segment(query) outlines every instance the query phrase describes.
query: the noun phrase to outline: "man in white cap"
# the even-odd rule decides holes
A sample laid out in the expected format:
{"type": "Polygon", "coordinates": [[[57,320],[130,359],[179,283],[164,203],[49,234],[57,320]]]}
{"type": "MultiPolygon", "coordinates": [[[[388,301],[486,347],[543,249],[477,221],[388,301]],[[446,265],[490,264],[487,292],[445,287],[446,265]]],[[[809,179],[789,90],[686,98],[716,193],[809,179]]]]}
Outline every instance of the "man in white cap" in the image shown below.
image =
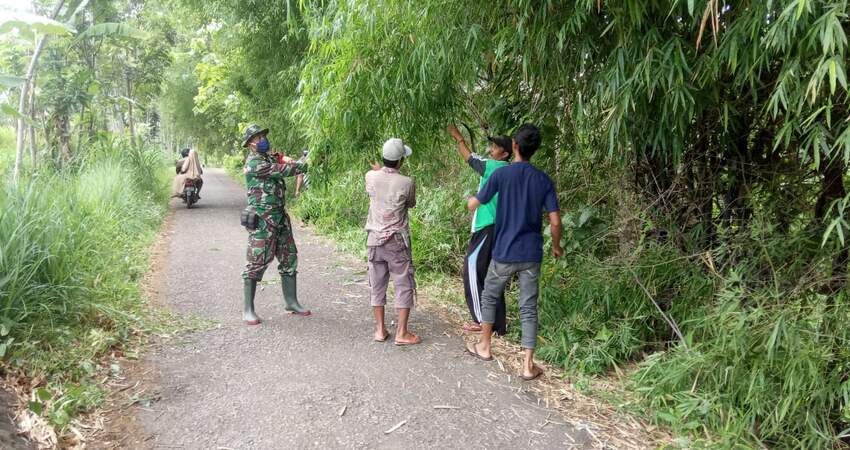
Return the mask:
{"type": "Polygon", "coordinates": [[[398,173],[405,158],[410,156],[412,151],[401,139],[391,138],[384,143],[382,152],[383,166],[368,172],[365,177],[365,189],[371,200],[366,223],[369,283],[371,288],[371,304],[376,325],[374,341],[385,342],[390,334],[385,326],[384,313],[388,283],[391,276],[396,295],[395,305],[399,317],[394,344],[401,346],[418,344],[422,341],[418,336],[408,331],[407,327],[410,311],[413,306],[416,287],[411,252],[411,242],[409,226],[408,209],[415,206],[415,186],[412,179],[398,173]]]}

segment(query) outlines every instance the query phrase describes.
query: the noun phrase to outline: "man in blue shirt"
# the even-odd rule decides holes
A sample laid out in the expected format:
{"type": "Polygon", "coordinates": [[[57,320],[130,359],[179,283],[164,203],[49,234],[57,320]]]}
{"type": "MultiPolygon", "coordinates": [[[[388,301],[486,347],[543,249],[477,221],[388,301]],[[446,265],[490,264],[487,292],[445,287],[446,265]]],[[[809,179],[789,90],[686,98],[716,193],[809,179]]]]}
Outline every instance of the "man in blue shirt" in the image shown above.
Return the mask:
{"type": "Polygon", "coordinates": [[[499,299],[504,293],[505,287],[510,277],[517,273],[520,287],[519,305],[522,333],[521,343],[525,355],[521,377],[526,380],[533,380],[542,374],[542,369],[534,364],[533,357],[537,339],[537,303],[540,267],[543,255],[542,214],[544,210],[548,213],[552,238],[552,254],[557,258],[564,254],[560,245],[562,229],[558,203],[554,185],[548,176],[528,162],[541,144],[540,132],[534,125],[523,124],[514,135],[512,144],[515,163],[494,171],[487,183],[467,204],[472,212],[499,194],[495,225],[495,239],[491,262],[488,270],[482,297],[482,331],[479,342],[467,345],[467,351],[478,358],[488,361],[492,360],[491,347],[492,331],[499,299]]]}

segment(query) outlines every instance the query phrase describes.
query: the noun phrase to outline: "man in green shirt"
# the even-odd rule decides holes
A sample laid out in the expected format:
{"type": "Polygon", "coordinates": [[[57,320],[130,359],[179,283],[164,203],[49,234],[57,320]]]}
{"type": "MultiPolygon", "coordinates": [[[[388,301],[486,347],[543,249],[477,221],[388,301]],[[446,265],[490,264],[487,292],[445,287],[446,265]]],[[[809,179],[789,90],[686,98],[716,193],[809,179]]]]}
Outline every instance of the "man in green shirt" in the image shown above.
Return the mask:
{"type": "MultiPolygon", "coordinates": [[[[464,324],[463,330],[477,332],[481,331],[481,295],[491,258],[492,247],[494,242],[494,226],[498,196],[477,209],[472,219],[471,238],[464,261],[463,274],[466,301],[472,318],[471,322],[464,324]]],[[[484,186],[492,173],[497,169],[508,165],[512,152],[512,138],[501,136],[489,137],[490,144],[488,153],[491,159],[484,159],[471,152],[466,143],[463,136],[454,125],[450,125],[447,130],[458,143],[458,152],[464,160],[480,177],[479,190],[484,186]]],[[[506,334],[506,312],[504,296],[501,296],[493,330],[500,335],[506,334]]]]}

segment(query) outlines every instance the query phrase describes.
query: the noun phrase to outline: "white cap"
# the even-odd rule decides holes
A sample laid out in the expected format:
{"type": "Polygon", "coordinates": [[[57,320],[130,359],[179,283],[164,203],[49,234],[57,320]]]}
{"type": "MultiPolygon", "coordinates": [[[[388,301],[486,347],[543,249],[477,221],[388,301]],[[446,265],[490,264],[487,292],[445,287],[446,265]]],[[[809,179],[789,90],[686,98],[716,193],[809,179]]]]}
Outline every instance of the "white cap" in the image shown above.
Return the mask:
{"type": "Polygon", "coordinates": [[[384,143],[383,146],[382,157],[389,161],[396,161],[408,157],[413,153],[410,147],[404,144],[403,140],[398,138],[391,138],[384,143]]]}

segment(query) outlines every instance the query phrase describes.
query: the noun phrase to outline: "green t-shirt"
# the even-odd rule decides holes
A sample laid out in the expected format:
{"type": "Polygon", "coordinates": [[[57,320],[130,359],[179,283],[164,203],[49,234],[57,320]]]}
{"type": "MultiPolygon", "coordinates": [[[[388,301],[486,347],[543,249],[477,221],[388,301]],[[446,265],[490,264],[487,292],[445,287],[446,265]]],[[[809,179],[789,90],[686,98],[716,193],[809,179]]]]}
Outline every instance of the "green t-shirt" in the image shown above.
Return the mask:
{"type": "MultiPolygon", "coordinates": [[[[473,170],[481,176],[478,189],[479,191],[484,187],[490,176],[496,169],[509,165],[509,162],[481,158],[473,154],[467,162],[473,170]]],[[[478,231],[485,227],[495,223],[496,210],[498,199],[498,193],[487,203],[480,206],[476,211],[473,217],[472,224],[472,232],[478,231]]]]}

